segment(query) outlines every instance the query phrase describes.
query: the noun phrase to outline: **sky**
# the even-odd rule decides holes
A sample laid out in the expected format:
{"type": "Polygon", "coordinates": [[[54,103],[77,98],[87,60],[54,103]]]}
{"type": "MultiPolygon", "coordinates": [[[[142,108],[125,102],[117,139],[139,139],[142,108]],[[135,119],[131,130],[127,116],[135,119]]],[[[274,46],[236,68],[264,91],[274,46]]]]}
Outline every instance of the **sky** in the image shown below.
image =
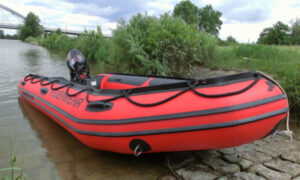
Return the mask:
{"type": "MultiPolygon", "coordinates": [[[[85,29],[96,29],[97,25],[100,25],[104,34],[111,34],[111,31],[117,27],[117,21],[121,18],[128,22],[132,16],[138,13],[143,13],[147,12],[148,15],[159,15],[167,12],[172,13],[174,6],[181,0],[125,0],[121,1],[111,0],[0,0],[0,4],[10,8],[26,16],[30,11],[38,15],[43,26],[57,28],[83,31],[85,29]]],[[[208,4],[212,5],[214,9],[222,12],[221,20],[223,21],[219,35],[221,39],[225,39],[229,36],[232,36],[240,42],[249,43],[257,41],[260,33],[264,28],[269,27],[279,21],[289,24],[293,20],[300,17],[300,0],[190,0],[197,6],[201,8],[208,4]]],[[[11,15],[6,11],[0,9],[0,23],[19,23],[21,20],[11,15]]],[[[13,33],[13,31],[4,31],[7,33],[13,33]]]]}

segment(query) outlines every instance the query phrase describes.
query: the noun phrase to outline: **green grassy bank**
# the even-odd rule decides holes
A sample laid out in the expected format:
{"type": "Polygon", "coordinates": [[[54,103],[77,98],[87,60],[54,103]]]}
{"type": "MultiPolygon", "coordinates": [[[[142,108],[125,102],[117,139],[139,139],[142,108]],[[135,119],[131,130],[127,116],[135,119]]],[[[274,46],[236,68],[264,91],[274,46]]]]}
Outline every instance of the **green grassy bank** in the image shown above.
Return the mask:
{"type": "Polygon", "coordinates": [[[237,71],[241,71],[256,70],[264,72],[272,76],[276,80],[280,82],[283,87],[286,91],[289,97],[291,110],[294,118],[299,122],[300,98],[300,46],[272,46],[253,44],[241,44],[236,46],[220,47],[216,48],[214,59],[205,63],[205,66],[214,69],[233,70],[237,71]]]}

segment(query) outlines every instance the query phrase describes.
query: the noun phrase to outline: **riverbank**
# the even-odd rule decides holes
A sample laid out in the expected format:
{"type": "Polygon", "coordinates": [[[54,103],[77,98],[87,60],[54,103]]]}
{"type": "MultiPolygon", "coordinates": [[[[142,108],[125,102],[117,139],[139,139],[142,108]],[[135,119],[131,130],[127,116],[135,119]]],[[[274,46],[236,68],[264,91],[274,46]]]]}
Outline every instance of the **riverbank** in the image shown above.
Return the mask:
{"type": "Polygon", "coordinates": [[[294,130],[294,140],[292,141],[286,136],[280,135],[272,138],[272,135],[257,141],[237,147],[217,150],[203,151],[172,153],[168,153],[169,163],[173,170],[174,174],[163,177],[164,180],[176,179],[195,180],[201,179],[206,180],[248,180],[252,179],[263,180],[300,180],[300,127],[294,124],[291,129],[294,130]]]}

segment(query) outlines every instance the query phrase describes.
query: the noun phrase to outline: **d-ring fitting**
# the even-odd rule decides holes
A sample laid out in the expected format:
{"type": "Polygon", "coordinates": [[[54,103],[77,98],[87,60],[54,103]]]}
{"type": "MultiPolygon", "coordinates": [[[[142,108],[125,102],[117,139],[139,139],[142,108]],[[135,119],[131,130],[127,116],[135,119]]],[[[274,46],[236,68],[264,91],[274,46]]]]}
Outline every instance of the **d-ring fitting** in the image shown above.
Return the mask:
{"type": "Polygon", "coordinates": [[[141,155],[143,151],[141,146],[139,143],[135,148],[134,152],[132,153],[137,157],[141,155]]]}

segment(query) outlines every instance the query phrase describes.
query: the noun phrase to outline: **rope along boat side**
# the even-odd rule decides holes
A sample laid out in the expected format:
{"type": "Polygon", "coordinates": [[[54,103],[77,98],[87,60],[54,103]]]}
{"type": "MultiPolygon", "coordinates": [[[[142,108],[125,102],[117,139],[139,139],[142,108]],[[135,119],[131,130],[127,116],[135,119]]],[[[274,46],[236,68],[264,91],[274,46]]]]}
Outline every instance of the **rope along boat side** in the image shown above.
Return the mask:
{"type": "Polygon", "coordinates": [[[80,141],[91,148],[128,154],[134,153],[138,156],[141,152],[145,153],[175,151],[200,150],[216,149],[236,146],[254,141],[263,137],[272,132],[287,117],[288,109],[287,96],[274,80],[259,72],[248,72],[239,74],[202,80],[148,76],[139,76],[120,74],[101,74],[93,78],[85,85],[72,82],[60,77],[48,77],[30,74],[21,80],[18,87],[21,99],[29,103],[50,117],[80,141]]]}

